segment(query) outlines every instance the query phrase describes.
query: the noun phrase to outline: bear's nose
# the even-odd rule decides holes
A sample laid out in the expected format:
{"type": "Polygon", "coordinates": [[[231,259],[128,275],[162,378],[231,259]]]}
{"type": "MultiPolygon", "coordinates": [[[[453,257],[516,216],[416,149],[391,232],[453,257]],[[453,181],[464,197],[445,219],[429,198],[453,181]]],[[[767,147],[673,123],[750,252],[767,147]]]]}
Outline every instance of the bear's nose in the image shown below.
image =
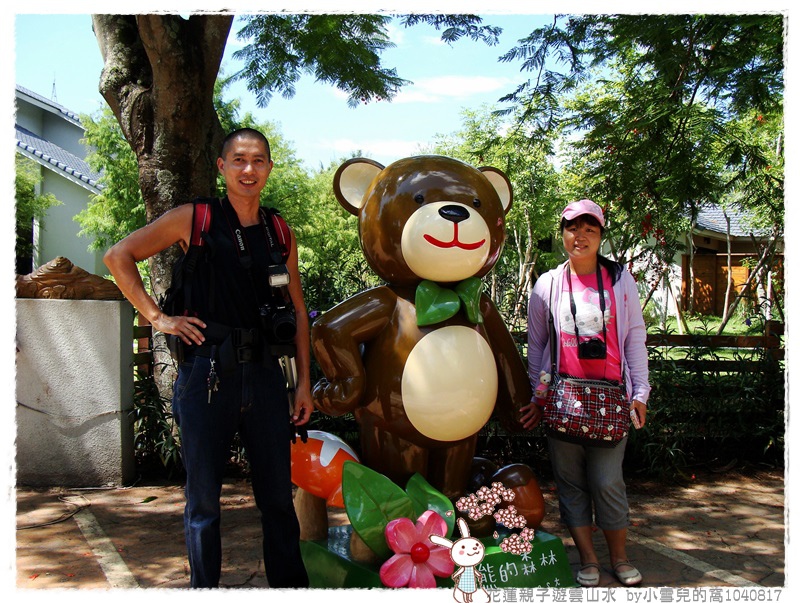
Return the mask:
{"type": "Polygon", "coordinates": [[[469,218],[470,216],[468,209],[461,205],[448,205],[439,209],[439,214],[445,219],[455,223],[458,223],[469,218]]]}

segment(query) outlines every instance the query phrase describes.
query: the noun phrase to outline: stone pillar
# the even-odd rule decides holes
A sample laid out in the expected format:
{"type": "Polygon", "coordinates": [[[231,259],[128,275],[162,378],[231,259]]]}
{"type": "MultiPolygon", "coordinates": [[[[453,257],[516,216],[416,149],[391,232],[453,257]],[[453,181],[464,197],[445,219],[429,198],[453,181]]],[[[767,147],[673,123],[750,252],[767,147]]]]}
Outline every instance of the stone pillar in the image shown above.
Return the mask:
{"type": "Polygon", "coordinates": [[[135,475],[132,416],[133,398],[132,341],[133,307],[125,300],[18,298],[16,302],[17,335],[16,356],[17,483],[26,485],[87,487],[130,483],[135,475]]]}

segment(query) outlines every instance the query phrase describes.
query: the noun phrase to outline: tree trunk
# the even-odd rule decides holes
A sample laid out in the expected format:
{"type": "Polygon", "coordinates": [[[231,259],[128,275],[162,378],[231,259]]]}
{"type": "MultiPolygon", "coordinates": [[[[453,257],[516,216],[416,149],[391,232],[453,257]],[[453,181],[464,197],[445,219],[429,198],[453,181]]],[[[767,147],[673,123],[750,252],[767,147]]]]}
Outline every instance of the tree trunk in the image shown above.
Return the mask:
{"type": "Polygon", "coordinates": [[[682,294],[680,284],[679,285],[676,293],[670,282],[670,288],[669,290],[675,301],[678,320],[677,324],[678,334],[682,335],[690,331],[685,315],[683,306],[684,302],[684,298],[682,294]]]}
{"type": "Polygon", "coordinates": [[[517,281],[514,285],[514,298],[510,320],[511,329],[516,331],[522,324],[522,320],[527,311],[527,305],[534,278],[534,267],[539,254],[535,246],[532,223],[527,208],[524,208],[526,229],[525,242],[516,226],[512,231],[512,238],[516,246],[518,261],[517,281]]]}
{"type": "Polygon", "coordinates": [[[669,289],[670,285],[668,276],[670,268],[668,263],[665,263],[665,269],[662,275],[662,288],[664,292],[664,299],[661,320],[661,326],[662,332],[666,330],[668,315],[669,289]]]}
{"type": "Polygon", "coordinates": [[[696,224],[694,217],[688,234],[688,250],[689,254],[687,270],[688,272],[687,303],[687,307],[690,314],[693,314],[694,310],[694,298],[695,294],[694,277],[694,240],[693,235],[696,224]]]}
{"type": "MultiPolygon", "coordinates": [[[[188,20],[176,15],[155,14],[151,15],[92,15],[93,28],[105,63],[98,88],[117,119],[138,160],[140,186],[146,209],[147,223],[151,222],[167,211],[198,196],[210,196],[215,189],[218,150],[224,135],[213,104],[215,82],[233,18],[229,15],[191,16],[188,20]]],[[[181,251],[176,246],[150,259],[152,294],[159,298],[170,285],[172,265],[181,251]]],[[[159,389],[164,395],[171,387],[170,375],[159,381],[159,389]]],[[[155,357],[155,366],[162,367],[172,365],[166,358],[155,357]]],[[[156,349],[166,349],[156,341],[156,349]]]]}
{"type": "Polygon", "coordinates": [[[757,264],[748,277],[741,290],[736,296],[731,304],[728,315],[721,323],[716,334],[721,336],[727,323],[741,299],[749,292],[757,274],[770,260],[773,256],[777,243],[777,238],[773,238],[762,252],[757,264]]]}
{"type": "Polygon", "coordinates": [[[723,212],[726,222],[726,234],[727,250],[726,254],[727,268],[726,292],[725,293],[723,309],[722,323],[725,324],[729,321],[729,315],[732,311],[731,304],[731,297],[733,286],[732,261],[730,224],[730,218],[724,210],[723,212]]]}
{"type": "Polygon", "coordinates": [[[765,320],[770,321],[774,310],[778,315],[780,322],[785,322],[782,308],[773,284],[773,269],[778,269],[775,265],[775,254],[777,250],[777,243],[772,242],[779,240],[779,234],[774,229],[769,243],[763,246],[758,243],[752,233],[750,233],[750,238],[754,248],[759,250],[759,255],[766,253],[765,249],[769,249],[769,255],[767,260],[762,267],[762,275],[760,278],[761,282],[767,281],[764,285],[765,291],[765,299],[766,309],[764,313],[765,320]]]}

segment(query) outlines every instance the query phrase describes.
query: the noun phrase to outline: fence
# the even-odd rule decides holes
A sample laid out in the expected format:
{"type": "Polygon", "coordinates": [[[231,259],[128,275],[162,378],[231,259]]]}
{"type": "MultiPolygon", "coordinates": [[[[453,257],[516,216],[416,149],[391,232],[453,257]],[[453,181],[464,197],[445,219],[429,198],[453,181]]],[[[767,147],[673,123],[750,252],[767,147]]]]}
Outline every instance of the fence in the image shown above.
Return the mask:
{"type": "Polygon", "coordinates": [[[137,324],[134,325],[133,332],[133,338],[136,345],[133,362],[135,378],[152,376],[153,372],[152,328],[151,326],[143,316],[137,314],[137,324]]]}
{"type": "MultiPolygon", "coordinates": [[[[754,336],[724,336],[701,334],[684,335],[651,333],[647,336],[646,344],[650,352],[650,368],[654,371],[661,370],[667,362],[673,368],[698,372],[712,373],[738,371],[757,371],[763,366],[761,359],[749,359],[742,356],[742,352],[748,355],[762,353],[774,361],[783,361],[785,352],[782,339],[784,331],[783,324],[768,323],[764,335],[754,336]],[[672,351],[668,356],[664,354],[664,350],[672,351]],[[714,358],[701,358],[712,354],[714,358]],[[728,358],[718,356],[727,353],[728,358]]],[[[152,326],[139,314],[138,321],[133,330],[133,337],[136,343],[136,349],[133,360],[136,379],[153,376],[152,326]]],[[[512,334],[517,342],[525,342],[526,332],[516,332],[512,334]]]]}
{"type": "Polygon", "coordinates": [[[780,465],[783,460],[785,435],[785,378],[782,328],[770,325],[765,334],[758,336],[675,335],[650,334],[647,339],[649,358],[651,392],[647,424],[642,433],[634,432],[629,443],[631,455],[650,472],[675,471],[690,465],[727,466],[731,463],[754,462],[780,465]]]}
{"type": "Polygon", "coordinates": [[[646,344],[650,352],[650,370],[659,370],[667,361],[676,368],[706,372],[757,371],[764,365],[761,355],[776,362],[784,359],[784,350],[781,337],[774,334],[758,336],[677,335],[671,334],[648,334],[646,344]],[[669,356],[657,352],[669,349],[669,356]],[[715,356],[711,358],[702,357],[707,355],[715,356]]]}
{"type": "MultiPolygon", "coordinates": [[[[778,463],[782,458],[784,430],[783,328],[772,325],[763,336],[738,336],[649,334],[646,341],[650,362],[651,401],[647,429],[633,434],[629,447],[640,467],[650,472],[660,472],[709,459],[717,455],[738,455],[744,459],[768,460],[766,456],[778,463]]],[[[479,433],[478,454],[499,462],[527,462],[540,471],[546,471],[542,433],[538,429],[531,432],[507,433],[494,418],[479,433]]],[[[153,384],[152,328],[147,324],[133,328],[137,346],[134,358],[138,391],[144,391],[153,384]]],[[[358,427],[352,415],[332,417],[315,413],[310,428],[336,433],[357,450],[359,444],[358,427]]],[[[171,441],[170,426],[159,419],[157,427],[150,429],[171,441]]],[[[515,332],[514,337],[524,355],[526,332],[515,332]]],[[[312,373],[319,375],[318,369],[312,365],[312,373]]]]}

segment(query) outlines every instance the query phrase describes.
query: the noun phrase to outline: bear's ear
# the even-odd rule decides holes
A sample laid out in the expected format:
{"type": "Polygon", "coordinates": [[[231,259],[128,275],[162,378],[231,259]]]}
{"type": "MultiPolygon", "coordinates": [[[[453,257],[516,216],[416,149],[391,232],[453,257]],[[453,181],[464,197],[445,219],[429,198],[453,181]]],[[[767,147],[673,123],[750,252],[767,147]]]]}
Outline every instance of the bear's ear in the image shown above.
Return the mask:
{"type": "Polygon", "coordinates": [[[497,192],[506,214],[510,210],[513,200],[513,196],[511,184],[507,176],[500,169],[485,166],[478,168],[487,178],[497,192]]]}
{"type": "Polygon", "coordinates": [[[377,174],[384,169],[383,165],[370,159],[362,158],[354,158],[347,161],[340,166],[334,176],[333,187],[336,198],[347,211],[356,215],[364,202],[364,196],[369,186],[377,174]]]}

